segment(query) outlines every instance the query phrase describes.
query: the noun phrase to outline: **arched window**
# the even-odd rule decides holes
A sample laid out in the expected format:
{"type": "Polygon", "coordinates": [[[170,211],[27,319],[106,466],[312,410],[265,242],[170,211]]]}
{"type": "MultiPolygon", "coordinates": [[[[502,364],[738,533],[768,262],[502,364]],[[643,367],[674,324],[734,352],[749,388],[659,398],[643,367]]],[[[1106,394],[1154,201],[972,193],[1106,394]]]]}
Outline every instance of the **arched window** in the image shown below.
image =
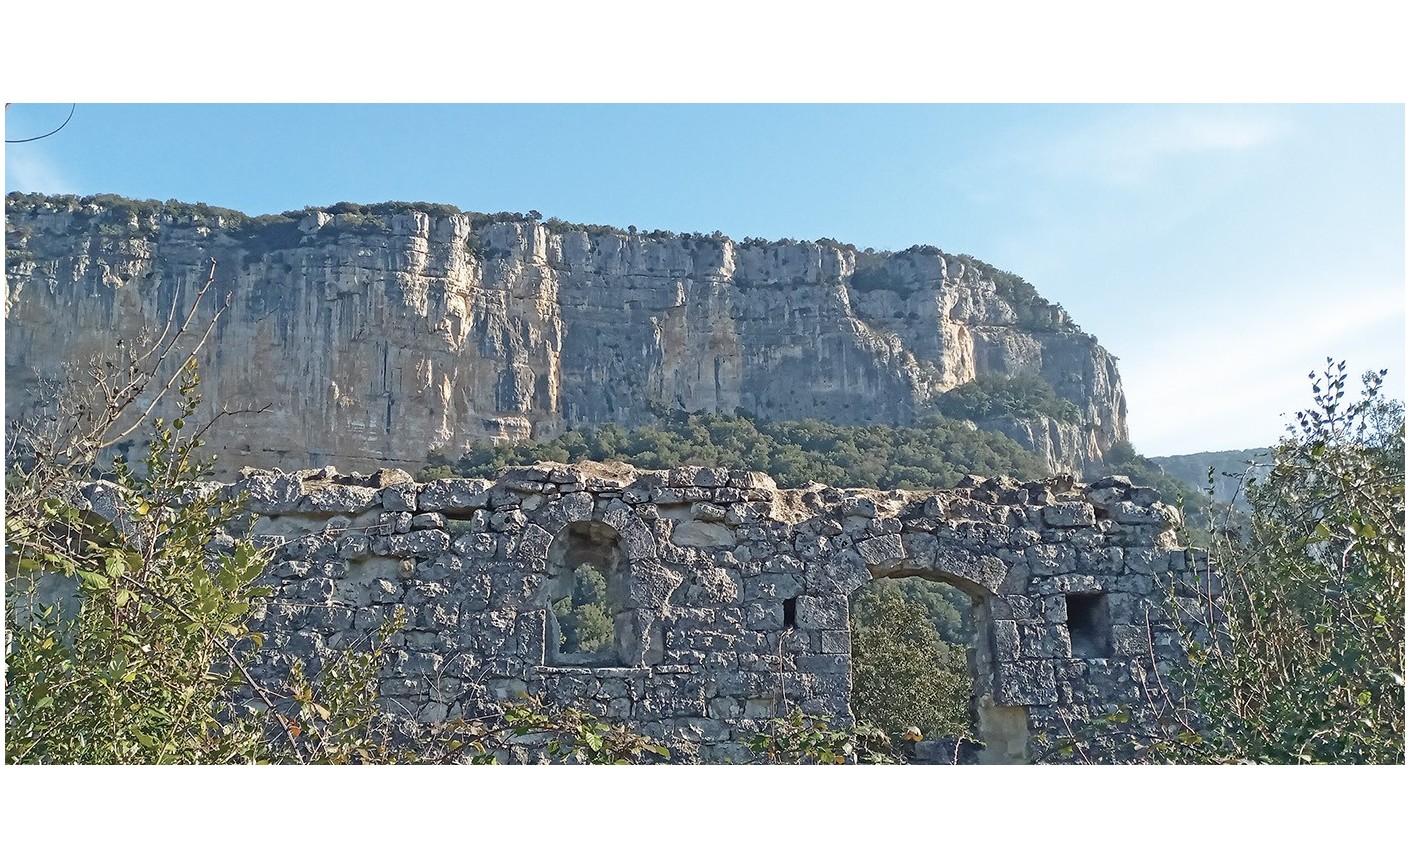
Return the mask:
{"type": "Polygon", "coordinates": [[[620,537],[614,528],[602,522],[585,521],[567,524],[555,538],[548,551],[548,580],[546,584],[547,628],[545,639],[545,662],[552,665],[575,666],[614,666],[622,664],[624,639],[629,635],[632,615],[626,581],[627,562],[622,552],[620,537]]]}

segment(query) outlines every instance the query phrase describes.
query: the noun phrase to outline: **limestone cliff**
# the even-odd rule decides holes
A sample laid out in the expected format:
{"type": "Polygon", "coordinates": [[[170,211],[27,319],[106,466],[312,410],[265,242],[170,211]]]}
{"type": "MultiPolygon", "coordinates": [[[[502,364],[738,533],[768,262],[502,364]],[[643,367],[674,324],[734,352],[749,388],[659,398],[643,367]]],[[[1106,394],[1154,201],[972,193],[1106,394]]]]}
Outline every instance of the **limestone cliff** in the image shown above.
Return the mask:
{"type": "Polygon", "coordinates": [[[631,425],[651,420],[650,401],[691,411],[745,411],[766,418],[816,418],[845,423],[906,423],[922,413],[935,396],[984,374],[1036,373],[1079,410],[1077,423],[1048,418],[977,420],[1041,454],[1056,471],[1091,468],[1113,442],[1126,438],[1125,402],[1115,361],[1099,344],[1014,277],[974,260],[925,246],[898,253],[863,252],[837,242],[735,242],[721,235],[645,233],[511,215],[479,215],[430,205],[344,206],[256,218],[202,205],[11,195],[6,202],[6,410],[12,417],[30,405],[34,376],[160,325],[198,291],[216,260],[215,296],[230,296],[230,307],[203,354],[203,387],[209,408],[273,404],[270,412],[224,421],[210,439],[226,466],[417,466],[432,449],[454,456],[479,439],[553,436],[564,429],[610,421],[631,425]]]}

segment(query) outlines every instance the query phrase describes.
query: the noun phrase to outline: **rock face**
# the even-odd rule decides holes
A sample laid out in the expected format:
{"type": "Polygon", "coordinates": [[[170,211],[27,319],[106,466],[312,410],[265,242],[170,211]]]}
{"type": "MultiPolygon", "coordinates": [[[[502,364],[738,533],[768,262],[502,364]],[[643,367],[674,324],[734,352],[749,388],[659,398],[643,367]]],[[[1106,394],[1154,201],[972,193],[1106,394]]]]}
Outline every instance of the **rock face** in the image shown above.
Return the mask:
{"type": "Polygon", "coordinates": [[[215,282],[198,319],[227,295],[230,305],[201,354],[206,410],[271,405],[269,412],[222,421],[209,438],[225,466],[419,466],[431,450],[456,457],[477,440],[553,436],[568,428],[610,422],[632,425],[651,421],[650,402],[691,411],[745,411],[764,418],[815,418],[842,423],[906,423],[925,411],[929,399],[984,374],[1036,373],[1081,411],[1079,423],[1045,419],[978,421],[1017,439],[1059,470],[1088,471],[1112,443],[1126,438],[1125,401],[1114,359],[1056,306],[1012,290],[1012,275],[929,247],[875,255],[835,242],[734,242],[720,235],[643,234],[504,215],[461,214],[442,206],[381,206],[335,213],[313,210],[257,219],[205,206],[11,196],[7,215],[6,332],[7,410],[12,417],[31,405],[35,375],[162,327],[170,310],[188,307],[216,262],[215,282]]]}

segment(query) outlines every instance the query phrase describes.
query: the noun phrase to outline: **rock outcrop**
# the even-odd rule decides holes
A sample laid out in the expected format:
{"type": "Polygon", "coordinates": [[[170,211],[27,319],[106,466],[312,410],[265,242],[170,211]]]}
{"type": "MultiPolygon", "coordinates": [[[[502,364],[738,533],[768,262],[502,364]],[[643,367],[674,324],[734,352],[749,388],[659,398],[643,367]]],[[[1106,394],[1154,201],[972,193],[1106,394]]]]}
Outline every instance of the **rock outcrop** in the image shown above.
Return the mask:
{"type": "Polygon", "coordinates": [[[1125,402],[1114,358],[1063,313],[1009,275],[974,260],[925,247],[898,253],[869,253],[836,242],[734,242],[721,235],[641,233],[509,215],[475,215],[438,205],[346,207],[258,218],[204,206],[12,195],[6,205],[6,410],[12,417],[32,406],[36,376],[161,328],[171,310],[188,307],[216,262],[215,283],[205,306],[227,297],[230,305],[201,354],[205,412],[270,404],[270,411],[223,421],[209,439],[226,468],[336,464],[355,469],[419,466],[431,450],[454,456],[482,439],[550,437],[574,426],[651,421],[651,404],[690,411],[745,411],[764,418],[817,418],[840,423],[907,423],[924,413],[935,396],[983,375],[1037,374],[1080,411],[1077,423],[1047,418],[976,420],[1042,455],[1054,470],[1090,471],[1112,443],[1126,438],[1125,402]]]}

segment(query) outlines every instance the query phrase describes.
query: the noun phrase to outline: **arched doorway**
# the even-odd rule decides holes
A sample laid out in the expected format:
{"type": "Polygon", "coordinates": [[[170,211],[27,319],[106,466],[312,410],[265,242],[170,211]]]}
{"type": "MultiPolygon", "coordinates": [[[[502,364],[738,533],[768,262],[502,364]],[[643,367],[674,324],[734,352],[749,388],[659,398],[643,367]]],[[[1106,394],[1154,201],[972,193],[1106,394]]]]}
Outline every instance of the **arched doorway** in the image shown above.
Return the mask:
{"type": "MultiPolygon", "coordinates": [[[[965,718],[964,732],[924,732],[925,736],[942,735],[974,740],[980,744],[973,761],[983,764],[1019,764],[1028,762],[1028,719],[1026,707],[1000,705],[996,700],[992,591],[974,581],[939,570],[894,562],[886,567],[868,566],[872,578],[849,596],[849,631],[853,631],[853,700],[866,705],[872,695],[887,694],[895,708],[904,704],[897,700],[909,690],[919,701],[938,696],[942,701],[957,701],[959,696],[935,688],[945,687],[956,673],[942,673],[940,680],[924,674],[922,690],[899,680],[914,677],[915,659],[899,654],[893,658],[904,665],[889,673],[868,658],[870,649],[857,647],[858,611],[868,599],[894,593],[909,601],[910,618],[929,618],[933,622],[925,625],[947,645],[964,645],[963,670],[968,689],[962,701],[965,718]],[[947,630],[936,613],[937,601],[952,606],[960,617],[960,630],[947,630]]],[[[921,720],[953,720],[954,713],[927,716],[918,710],[917,715],[921,720]]],[[[920,641],[913,647],[925,647],[924,630],[911,629],[909,636],[920,641]]],[[[955,666],[959,661],[942,655],[936,659],[940,666],[955,666]]],[[[860,638],[869,642],[869,634],[861,633],[860,638]]]]}

